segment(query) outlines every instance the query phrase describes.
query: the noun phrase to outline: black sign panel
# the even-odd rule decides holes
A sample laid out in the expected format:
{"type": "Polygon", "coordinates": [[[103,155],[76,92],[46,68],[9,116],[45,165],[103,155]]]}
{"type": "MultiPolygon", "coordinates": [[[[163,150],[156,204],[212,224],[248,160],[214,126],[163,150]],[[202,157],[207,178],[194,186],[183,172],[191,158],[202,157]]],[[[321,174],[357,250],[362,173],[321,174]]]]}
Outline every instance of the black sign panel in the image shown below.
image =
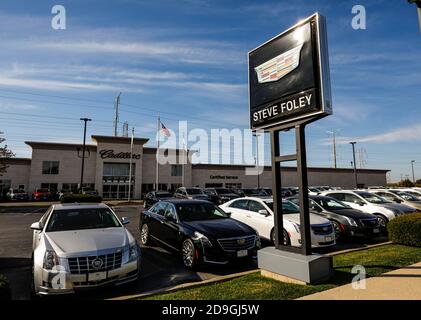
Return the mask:
{"type": "Polygon", "coordinates": [[[331,99],[328,57],[324,18],[317,13],[255,49],[249,52],[249,81],[250,125],[252,129],[263,129],[290,122],[303,118],[318,115],[323,116],[331,114],[331,99]]]}

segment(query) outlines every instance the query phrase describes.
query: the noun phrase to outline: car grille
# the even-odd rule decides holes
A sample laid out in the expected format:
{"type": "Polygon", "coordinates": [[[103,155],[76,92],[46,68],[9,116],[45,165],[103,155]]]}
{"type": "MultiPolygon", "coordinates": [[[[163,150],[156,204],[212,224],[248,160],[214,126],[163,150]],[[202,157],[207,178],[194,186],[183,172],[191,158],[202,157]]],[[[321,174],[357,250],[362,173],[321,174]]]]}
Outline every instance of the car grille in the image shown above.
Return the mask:
{"type": "Polygon", "coordinates": [[[72,274],[83,274],[92,272],[96,272],[109,271],[115,269],[120,268],[122,263],[122,251],[108,254],[82,257],[68,258],[68,260],[71,275],[72,274]]]}
{"type": "Polygon", "coordinates": [[[313,229],[314,234],[319,235],[328,235],[332,233],[333,232],[333,228],[331,224],[324,224],[326,225],[321,225],[311,226],[312,231],[313,229]]]}
{"type": "Polygon", "coordinates": [[[379,226],[379,222],[378,219],[360,219],[361,224],[365,227],[377,227],[379,226]]]}
{"type": "Polygon", "coordinates": [[[240,250],[246,250],[254,248],[256,239],[256,236],[252,235],[253,236],[240,237],[232,238],[218,239],[217,241],[224,251],[233,252],[240,250]]]}

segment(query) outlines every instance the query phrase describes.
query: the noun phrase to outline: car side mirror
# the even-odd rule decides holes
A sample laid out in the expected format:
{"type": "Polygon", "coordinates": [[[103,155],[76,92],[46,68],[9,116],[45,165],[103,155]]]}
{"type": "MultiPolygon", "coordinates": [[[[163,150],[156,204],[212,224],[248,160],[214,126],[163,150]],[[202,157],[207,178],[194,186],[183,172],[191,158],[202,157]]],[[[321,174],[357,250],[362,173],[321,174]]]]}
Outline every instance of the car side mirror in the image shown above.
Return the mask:
{"type": "Polygon", "coordinates": [[[262,215],[267,216],[269,215],[268,211],[266,209],[262,209],[257,212],[262,215]]]}
{"type": "Polygon", "coordinates": [[[41,224],[40,222],[36,222],[34,223],[29,227],[33,230],[36,230],[41,231],[43,229],[41,224]]]}
{"type": "Polygon", "coordinates": [[[125,217],[122,217],[122,221],[121,221],[123,225],[126,225],[130,223],[130,222],[129,218],[125,217]]]}

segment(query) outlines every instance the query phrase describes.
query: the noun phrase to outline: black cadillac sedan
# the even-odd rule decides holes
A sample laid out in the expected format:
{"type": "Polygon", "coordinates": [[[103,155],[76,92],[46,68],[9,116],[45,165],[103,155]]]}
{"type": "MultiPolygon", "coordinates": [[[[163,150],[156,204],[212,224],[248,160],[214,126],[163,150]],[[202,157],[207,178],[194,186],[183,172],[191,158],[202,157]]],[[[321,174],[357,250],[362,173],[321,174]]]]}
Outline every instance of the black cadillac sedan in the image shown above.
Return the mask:
{"type": "Polygon", "coordinates": [[[181,254],[184,265],[188,268],[193,269],[200,263],[226,264],[237,259],[248,258],[255,258],[260,247],[260,240],[257,231],[245,224],[230,218],[228,214],[210,202],[202,200],[173,199],[158,202],[148,210],[142,213],[139,226],[141,244],[148,245],[152,239],[163,246],[181,254]]]}
{"type": "MultiPolygon", "coordinates": [[[[338,238],[353,237],[360,237],[373,238],[381,235],[382,231],[379,224],[378,218],[371,214],[365,213],[359,210],[354,209],[347,205],[333,198],[325,196],[309,196],[309,206],[312,213],[317,214],[330,220],[335,229],[337,239],[338,238]]],[[[297,197],[287,198],[299,206],[299,201],[297,197]]]]}
{"type": "Polygon", "coordinates": [[[144,204],[144,208],[147,209],[149,208],[159,201],[166,200],[173,198],[173,195],[170,193],[166,191],[152,191],[148,193],[147,193],[145,197],[144,204]]]}

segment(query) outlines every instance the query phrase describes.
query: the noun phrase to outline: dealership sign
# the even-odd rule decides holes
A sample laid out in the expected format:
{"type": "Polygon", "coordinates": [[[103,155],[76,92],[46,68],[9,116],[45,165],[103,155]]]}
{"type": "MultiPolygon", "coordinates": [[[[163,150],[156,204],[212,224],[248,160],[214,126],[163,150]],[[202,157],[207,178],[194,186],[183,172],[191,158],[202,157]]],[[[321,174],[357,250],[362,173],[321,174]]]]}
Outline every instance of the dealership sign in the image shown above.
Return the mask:
{"type": "Polygon", "coordinates": [[[324,17],[317,13],[308,18],[253,50],[248,53],[249,69],[249,89],[250,125],[251,129],[264,129],[310,117],[322,117],[332,113],[332,109],[328,55],[325,21],[324,17]]]}
{"type": "MultiPolygon", "coordinates": [[[[114,150],[110,149],[99,150],[99,154],[102,159],[130,159],[131,157],[131,153],[129,152],[121,152],[115,153],[114,150]]],[[[132,159],[139,160],[141,157],[141,155],[139,154],[133,154],[133,155],[132,159]]]]}

